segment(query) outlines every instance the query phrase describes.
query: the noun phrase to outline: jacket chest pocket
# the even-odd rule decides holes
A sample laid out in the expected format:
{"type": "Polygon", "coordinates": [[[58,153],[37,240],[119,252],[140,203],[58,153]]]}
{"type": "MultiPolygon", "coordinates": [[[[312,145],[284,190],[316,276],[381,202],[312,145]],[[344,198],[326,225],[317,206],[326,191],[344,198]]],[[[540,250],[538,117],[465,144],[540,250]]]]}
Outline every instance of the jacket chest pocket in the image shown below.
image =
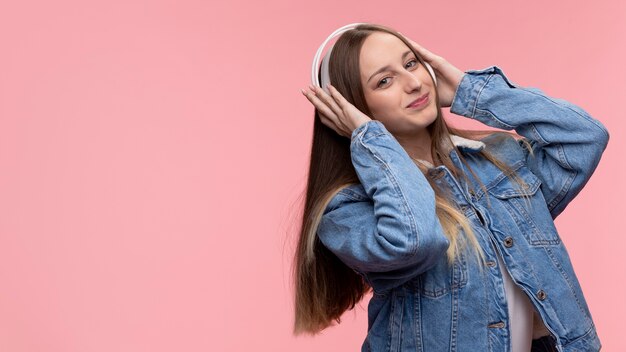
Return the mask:
{"type": "Polygon", "coordinates": [[[436,298],[446,295],[451,291],[459,289],[465,286],[467,282],[467,264],[465,258],[465,253],[459,253],[453,264],[449,264],[446,256],[444,255],[438,260],[435,266],[418,276],[414,282],[417,291],[425,297],[436,298]]]}
{"type": "Polygon", "coordinates": [[[488,193],[492,196],[490,200],[499,203],[492,213],[497,225],[505,234],[515,228],[525,237],[529,244],[534,246],[555,245],[560,244],[560,239],[542,194],[539,190],[542,181],[523,164],[516,171],[528,186],[524,189],[520,189],[518,183],[502,174],[499,182],[488,189],[488,193]],[[524,197],[525,192],[529,198],[524,197]]]}

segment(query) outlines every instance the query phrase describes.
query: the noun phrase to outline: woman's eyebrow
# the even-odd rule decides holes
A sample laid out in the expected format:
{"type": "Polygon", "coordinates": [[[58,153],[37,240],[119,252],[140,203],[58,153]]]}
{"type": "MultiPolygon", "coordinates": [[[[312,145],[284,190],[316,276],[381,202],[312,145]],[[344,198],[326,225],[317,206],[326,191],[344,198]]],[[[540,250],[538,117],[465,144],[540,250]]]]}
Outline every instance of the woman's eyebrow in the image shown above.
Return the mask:
{"type": "MultiPolygon", "coordinates": [[[[388,65],[386,65],[375,72],[371,75],[367,82],[367,83],[375,76],[380,73],[385,71],[389,69],[391,67],[388,65]]],[[[402,60],[404,60],[406,56],[413,52],[410,49],[402,54],[402,60]]]]}

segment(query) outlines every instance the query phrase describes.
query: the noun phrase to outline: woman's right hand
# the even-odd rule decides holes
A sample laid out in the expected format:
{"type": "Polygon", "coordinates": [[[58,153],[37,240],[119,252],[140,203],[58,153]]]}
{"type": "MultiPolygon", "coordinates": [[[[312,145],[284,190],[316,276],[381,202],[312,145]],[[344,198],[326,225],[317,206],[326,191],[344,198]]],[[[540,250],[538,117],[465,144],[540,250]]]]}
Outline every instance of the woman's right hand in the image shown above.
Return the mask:
{"type": "Polygon", "coordinates": [[[333,86],[328,85],[331,95],[327,94],[323,89],[309,85],[310,91],[301,90],[305,96],[314,106],[318,111],[321,121],[327,126],[332,129],[340,135],[351,139],[352,133],[356,128],[372,119],[363,113],[343,97],[333,86]]]}

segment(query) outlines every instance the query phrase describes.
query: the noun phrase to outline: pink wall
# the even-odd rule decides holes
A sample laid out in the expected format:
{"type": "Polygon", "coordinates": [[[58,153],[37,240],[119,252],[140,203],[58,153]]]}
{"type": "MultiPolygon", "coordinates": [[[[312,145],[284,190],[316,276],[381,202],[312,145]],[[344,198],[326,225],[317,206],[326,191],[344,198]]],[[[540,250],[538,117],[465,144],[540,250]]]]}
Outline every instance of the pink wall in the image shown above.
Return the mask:
{"type": "MultiPolygon", "coordinates": [[[[501,1],[364,2],[355,0],[302,2],[284,1],[245,2],[165,1],[5,1],[0,7],[0,314],[0,351],[94,352],[99,351],[358,351],[366,329],[366,300],[356,312],[347,313],[342,324],[314,338],[295,338],[290,335],[293,311],[289,268],[292,253],[293,205],[304,183],[312,126],[312,107],[299,91],[309,83],[311,58],[325,37],[336,28],[351,22],[376,22],[394,27],[463,70],[484,68],[495,63],[516,83],[539,87],[551,95],[573,101],[604,123],[611,133],[611,141],[598,170],[585,189],[557,220],[557,226],[569,250],[606,351],[626,350],[620,319],[626,315],[623,293],[625,239],[620,221],[624,214],[624,114],[619,107],[624,101],[626,10],[624,1],[561,3],[533,0],[505,6],[501,1]]],[[[453,125],[481,127],[457,115],[448,115],[453,125]]]]}

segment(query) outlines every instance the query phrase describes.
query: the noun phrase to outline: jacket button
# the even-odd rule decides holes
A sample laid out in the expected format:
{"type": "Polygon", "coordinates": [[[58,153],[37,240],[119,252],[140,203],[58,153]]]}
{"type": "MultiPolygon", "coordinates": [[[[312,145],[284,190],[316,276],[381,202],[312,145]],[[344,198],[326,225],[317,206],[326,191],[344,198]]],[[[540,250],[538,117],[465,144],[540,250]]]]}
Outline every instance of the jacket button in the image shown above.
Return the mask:
{"type": "Polygon", "coordinates": [[[496,266],[496,262],[494,261],[488,261],[487,260],[486,265],[490,267],[494,267],[496,266]]]}
{"type": "Polygon", "coordinates": [[[509,248],[513,246],[513,238],[509,236],[504,239],[504,243],[505,247],[509,248]]]}
{"type": "Polygon", "coordinates": [[[542,301],[546,299],[547,295],[544,290],[539,290],[536,295],[539,300],[543,300],[542,301]]]}

